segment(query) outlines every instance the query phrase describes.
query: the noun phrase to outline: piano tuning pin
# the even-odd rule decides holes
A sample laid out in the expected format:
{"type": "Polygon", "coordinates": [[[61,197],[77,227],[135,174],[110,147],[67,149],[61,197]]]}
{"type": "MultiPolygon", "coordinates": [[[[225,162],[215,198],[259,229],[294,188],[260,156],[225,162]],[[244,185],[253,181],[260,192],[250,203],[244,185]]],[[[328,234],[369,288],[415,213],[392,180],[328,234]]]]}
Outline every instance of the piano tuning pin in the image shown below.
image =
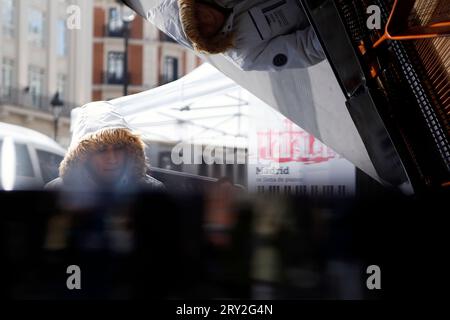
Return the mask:
{"type": "Polygon", "coordinates": [[[367,51],[366,48],[366,47],[363,41],[361,40],[358,46],[358,48],[361,54],[364,55],[365,55],[367,51]]]}
{"type": "Polygon", "coordinates": [[[377,77],[378,73],[377,69],[373,66],[371,66],[370,69],[370,74],[372,78],[373,78],[377,77]]]}
{"type": "Polygon", "coordinates": [[[445,182],[440,185],[443,187],[450,187],[450,182],[445,182]]]}

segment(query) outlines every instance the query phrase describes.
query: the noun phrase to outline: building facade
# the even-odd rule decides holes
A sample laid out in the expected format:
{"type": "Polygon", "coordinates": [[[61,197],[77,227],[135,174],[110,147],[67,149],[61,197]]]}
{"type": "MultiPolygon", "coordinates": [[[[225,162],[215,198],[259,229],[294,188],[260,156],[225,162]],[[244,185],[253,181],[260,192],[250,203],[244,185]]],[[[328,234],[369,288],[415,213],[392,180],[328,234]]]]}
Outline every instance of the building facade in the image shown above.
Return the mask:
{"type": "Polygon", "coordinates": [[[92,95],[93,101],[108,100],[122,96],[124,92],[123,88],[126,80],[128,84],[128,95],[153,88],[177,79],[186,74],[201,64],[201,60],[192,52],[178,44],[140,16],[136,16],[130,24],[129,31],[128,60],[128,72],[125,71],[125,58],[124,23],[122,19],[123,5],[114,0],[95,0],[94,8],[93,49],[93,64],[92,95]]]}
{"type": "Polygon", "coordinates": [[[56,140],[65,147],[70,143],[70,110],[74,107],[79,106],[91,101],[92,58],[92,38],[91,34],[93,5],[91,0],[0,0],[1,5],[0,26],[0,121],[31,128],[52,137],[57,133],[56,140]],[[59,99],[64,105],[59,113],[52,105],[52,98],[59,92],[59,99]]]}
{"type": "Polygon", "coordinates": [[[125,45],[121,15],[123,7],[117,0],[0,0],[0,121],[27,127],[41,132],[56,139],[62,146],[68,146],[70,139],[70,110],[91,101],[107,100],[122,96],[125,79],[128,83],[128,94],[140,92],[177,79],[201,64],[201,60],[191,52],[176,43],[152,25],[140,17],[136,17],[130,25],[128,53],[128,70],[126,78],[124,69],[125,45]],[[51,102],[57,92],[64,105],[61,113],[55,112],[51,102]]]}

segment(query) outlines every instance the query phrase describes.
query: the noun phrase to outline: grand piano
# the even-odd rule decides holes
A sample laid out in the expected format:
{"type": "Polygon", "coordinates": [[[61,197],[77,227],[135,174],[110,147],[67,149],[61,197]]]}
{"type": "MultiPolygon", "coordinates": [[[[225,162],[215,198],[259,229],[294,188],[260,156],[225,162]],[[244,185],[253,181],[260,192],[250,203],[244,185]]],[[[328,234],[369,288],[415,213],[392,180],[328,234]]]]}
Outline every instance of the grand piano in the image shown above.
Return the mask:
{"type": "MultiPolygon", "coordinates": [[[[235,81],[353,163],[360,169],[383,184],[408,194],[450,189],[450,0],[299,0],[319,38],[328,60],[307,69],[284,70],[279,72],[241,71],[219,54],[202,57],[235,81]]],[[[148,10],[162,2],[157,0],[123,0],[123,2],[145,17],[148,10]]],[[[153,24],[164,32],[164,16],[153,24]]]]}
{"type": "Polygon", "coordinates": [[[346,105],[379,175],[396,184],[408,178],[416,190],[442,189],[450,186],[450,0],[376,0],[326,1],[302,0],[304,7],[322,43],[333,71],[346,98],[346,105]],[[371,26],[372,18],[381,20],[380,26],[371,26]]]}

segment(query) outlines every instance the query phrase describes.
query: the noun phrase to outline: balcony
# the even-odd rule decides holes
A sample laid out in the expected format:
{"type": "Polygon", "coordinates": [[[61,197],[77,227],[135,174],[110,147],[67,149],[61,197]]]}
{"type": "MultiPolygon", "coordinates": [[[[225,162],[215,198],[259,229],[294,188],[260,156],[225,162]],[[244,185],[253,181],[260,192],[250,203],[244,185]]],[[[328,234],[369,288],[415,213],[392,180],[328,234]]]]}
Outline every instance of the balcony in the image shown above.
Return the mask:
{"type": "MultiPolygon", "coordinates": [[[[103,84],[114,85],[123,85],[125,82],[125,77],[124,75],[120,76],[115,75],[117,74],[107,72],[103,72],[102,74],[103,80],[103,84]]],[[[128,73],[128,82],[130,85],[132,81],[131,74],[132,73],[128,73]]]]}
{"type": "MultiPolygon", "coordinates": [[[[9,105],[21,107],[33,110],[41,111],[46,113],[53,114],[53,110],[50,101],[51,103],[52,96],[37,95],[33,95],[28,91],[23,90],[25,89],[11,88],[8,90],[4,90],[4,88],[0,88],[0,106],[5,105],[9,105]]],[[[70,117],[70,113],[73,108],[78,107],[78,105],[64,101],[64,105],[60,116],[70,117]]]]}
{"type": "Polygon", "coordinates": [[[119,38],[123,38],[124,36],[124,30],[123,28],[111,29],[108,24],[104,26],[104,36],[106,37],[119,38]]]}

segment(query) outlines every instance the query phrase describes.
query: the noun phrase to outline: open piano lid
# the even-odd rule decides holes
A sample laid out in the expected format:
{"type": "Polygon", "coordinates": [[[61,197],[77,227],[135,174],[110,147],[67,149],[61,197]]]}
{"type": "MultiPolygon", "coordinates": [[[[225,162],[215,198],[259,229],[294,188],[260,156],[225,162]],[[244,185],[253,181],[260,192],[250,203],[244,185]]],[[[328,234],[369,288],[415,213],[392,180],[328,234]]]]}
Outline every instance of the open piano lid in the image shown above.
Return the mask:
{"type": "MultiPolygon", "coordinates": [[[[407,193],[413,192],[409,180],[400,161],[389,159],[384,159],[389,167],[388,172],[382,168],[375,167],[384,161],[377,160],[375,166],[346,106],[346,97],[328,61],[324,61],[307,69],[298,69],[284,70],[277,72],[253,71],[243,71],[239,69],[221,55],[199,55],[241,86],[262,100],[351,162],[357,167],[376,180],[390,186],[399,187],[407,193]]],[[[148,11],[166,0],[121,0],[145,18],[148,11]]],[[[164,33],[164,17],[157,17],[155,24],[164,33]]]]}
{"type": "Polygon", "coordinates": [[[450,0],[301,0],[345,95],[348,110],[364,142],[373,164],[380,176],[388,177],[387,181],[399,181],[408,179],[416,192],[448,191],[450,186],[450,6],[450,0]],[[381,22],[380,27],[370,26],[377,14],[381,22]],[[405,172],[393,168],[391,164],[398,168],[403,167],[405,172]]]}

